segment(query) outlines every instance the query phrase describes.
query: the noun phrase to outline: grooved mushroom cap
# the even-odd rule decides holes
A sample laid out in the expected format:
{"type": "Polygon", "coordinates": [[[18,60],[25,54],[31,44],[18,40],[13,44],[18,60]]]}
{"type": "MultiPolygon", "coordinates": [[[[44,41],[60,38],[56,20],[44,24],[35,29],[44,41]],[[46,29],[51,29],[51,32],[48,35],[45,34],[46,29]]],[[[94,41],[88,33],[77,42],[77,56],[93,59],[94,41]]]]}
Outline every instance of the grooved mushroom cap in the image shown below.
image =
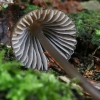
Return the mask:
{"type": "Polygon", "coordinates": [[[23,63],[27,68],[31,68],[41,70],[46,70],[48,69],[47,64],[49,60],[45,55],[44,53],[46,50],[42,46],[38,39],[36,38],[34,34],[37,32],[39,32],[38,29],[45,35],[50,42],[59,52],[62,56],[66,58],[66,60],[70,59],[70,58],[73,53],[77,43],[75,38],[76,36],[76,29],[74,24],[70,18],[64,13],[62,11],[50,9],[38,9],[40,10],[35,10],[23,16],[17,23],[13,31],[12,36],[12,45],[13,51],[16,57],[16,59],[23,63]]]}

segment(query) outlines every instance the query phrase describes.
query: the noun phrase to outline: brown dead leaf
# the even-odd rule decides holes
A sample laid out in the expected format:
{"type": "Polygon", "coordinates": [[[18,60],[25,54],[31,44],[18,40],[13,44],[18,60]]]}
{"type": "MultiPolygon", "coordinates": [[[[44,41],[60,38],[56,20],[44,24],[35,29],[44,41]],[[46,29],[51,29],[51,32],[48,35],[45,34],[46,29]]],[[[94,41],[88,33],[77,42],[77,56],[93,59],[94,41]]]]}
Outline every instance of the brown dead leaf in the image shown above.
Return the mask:
{"type": "Polygon", "coordinates": [[[48,58],[49,56],[50,62],[51,60],[50,65],[52,63],[53,65],[53,63],[57,65],[58,66],[60,66],[56,60],[47,52],[44,52],[44,53],[48,58]]]}
{"type": "Polygon", "coordinates": [[[76,64],[80,64],[80,62],[78,58],[73,58],[73,60],[76,64]]]}
{"type": "Polygon", "coordinates": [[[54,8],[61,10],[66,13],[67,11],[63,4],[61,4],[63,3],[59,1],[61,0],[49,0],[50,4],[51,3],[54,8]]]}
{"type": "Polygon", "coordinates": [[[80,66],[80,62],[78,58],[74,57],[73,57],[69,60],[73,67],[78,66],[80,66]]]}
{"type": "Polygon", "coordinates": [[[2,6],[2,3],[0,1],[0,6],[2,6]]]}
{"type": "Polygon", "coordinates": [[[32,3],[36,5],[41,7],[45,7],[46,9],[47,5],[44,1],[45,0],[33,0],[32,3]]]}
{"type": "Polygon", "coordinates": [[[44,54],[48,57],[50,61],[48,63],[48,67],[51,68],[57,72],[63,74],[65,74],[65,72],[61,66],[59,64],[48,52],[44,52],[44,54]]]}
{"type": "Polygon", "coordinates": [[[94,71],[92,70],[90,71],[86,71],[84,74],[84,76],[89,76],[87,77],[91,76],[91,78],[94,74],[94,71]]]}
{"type": "Polygon", "coordinates": [[[81,11],[83,9],[81,5],[78,1],[72,0],[65,0],[64,5],[68,12],[74,13],[73,12],[81,11]]]}
{"type": "Polygon", "coordinates": [[[96,70],[100,71],[100,65],[94,65],[96,66],[96,70]]]}
{"type": "Polygon", "coordinates": [[[20,7],[20,9],[25,9],[27,6],[27,4],[21,4],[20,7]]]}
{"type": "Polygon", "coordinates": [[[95,64],[100,65],[100,58],[95,56],[92,58],[94,58],[95,64]]]}
{"type": "Polygon", "coordinates": [[[49,1],[52,5],[53,7],[58,9],[61,10],[66,13],[73,12],[81,11],[83,9],[81,5],[78,1],[74,0],[65,0],[62,4],[61,0],[49,0],[49,1]]]}
{"type": "Polygon", "coordinates": [[[94,55],[94,60],[96,68],[96,70],[100,71],[100,58],[95,56],[94,55]]]}

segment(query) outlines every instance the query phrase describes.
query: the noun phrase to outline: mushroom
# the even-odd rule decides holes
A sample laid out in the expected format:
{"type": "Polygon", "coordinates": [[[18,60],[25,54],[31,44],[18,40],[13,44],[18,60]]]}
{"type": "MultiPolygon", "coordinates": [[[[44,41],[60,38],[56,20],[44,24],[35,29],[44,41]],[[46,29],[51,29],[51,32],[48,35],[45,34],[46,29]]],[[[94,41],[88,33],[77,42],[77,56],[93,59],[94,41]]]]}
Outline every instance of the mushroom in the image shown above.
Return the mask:
{"type": "Polygon", "coordinates": [[[65,71],[68,74],[73,78],[75,77],[79,79],[79,84],[89,93],[90,93],[93,98],[95,98],[95,100],[100,100],[100,94],[98,90],[88,82],[87,83],[86,79],[75,70],[68,61],[68,60],[73,53],[75,48],[76,43],[77,43],[75,39],[76,35],[76,29],[74,24],[70,18],[64,13],[62,11],[50,9],[38,9],[40,10],[35,10],[23,16],[17,23],[12,33],[12,41],[11,39],[13,51],[17,59],[23,63],[27,68],[31,68],[41,70],[46,70],[48,69],[47,64],[49,60],[45,55],[44,52],[48,52],[58,63],[65,71]]]}
{"type": "Polygon", "coordinates": [[[39,41],[35,35],[36,31],[39,30],[41,30],[37,32],[42,32],[53,46],[57,49],[60,54],[67,60],[70,58],[74,51],[76,43],[77,43],[75,38],[76,36],[76,29],[74,24],[72,21],[64,12],[56,10],[48,9],[38,9],[40,10],[35,10],[22,17],[18,22],[15,28],[14,29],[12,36],[12,44],[13,50],[17,59],[23,63],[27,68],[31,68],[41,70],[47,70],[48,68],[47,64],[49,60],[45,55],[43,52],[46,52],[46,49],[42,47],[41,43],[39,41]]]}

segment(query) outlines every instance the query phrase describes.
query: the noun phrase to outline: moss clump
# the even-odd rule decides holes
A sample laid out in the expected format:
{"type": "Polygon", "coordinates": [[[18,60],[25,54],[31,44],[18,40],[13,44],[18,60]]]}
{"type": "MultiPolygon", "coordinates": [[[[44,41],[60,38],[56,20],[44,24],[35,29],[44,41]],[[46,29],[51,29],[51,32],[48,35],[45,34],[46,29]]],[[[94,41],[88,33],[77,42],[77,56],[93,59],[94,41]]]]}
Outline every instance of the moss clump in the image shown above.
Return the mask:
{"type": "Polygon", "coordinates": [[[100,13],[92,11],[84,10],[84,11],[73,14],[69,14],[69,15],[75,22],[77,29],[78,37],[85,37],[89,39],[89,41],[90,39],[92,43],[95,44],[100,45],[100,39],[98,38],[97,31],[95,30],[100,30],[100,13]],[[99,41],[97,42],[93,40],[95,40],[99,41]]]}
{"type": "MultiPolygon", "coordinates": [[[[4,56],[7,52],[8,51],[6,46],[2,47],[5,48],[6,48],[6,52],[2,51],[0,53],[0,99],[20,100],[76,100],[76,98],[71,89],[72,83],[74,82],[72,82],[68,84],[63,83],[58,80],[53,74],[42,72],[36,72],[32,70],[22,70],[16,67],[18,66],[19,67],[23,65],[20,63],[14,60],[15,61],[10,61],[10,59],[9,59],[5,61],[6,57],[7,56],[4,56]]],[[[11,52],[8,53],[11,54],[11,52]]]]}
{"type": "Polygon", "coordinates": [[[100,30],[95,30],[95,32],[92,36],[92,41],[95,45],[96,44],[100,45],[100,30]]]}

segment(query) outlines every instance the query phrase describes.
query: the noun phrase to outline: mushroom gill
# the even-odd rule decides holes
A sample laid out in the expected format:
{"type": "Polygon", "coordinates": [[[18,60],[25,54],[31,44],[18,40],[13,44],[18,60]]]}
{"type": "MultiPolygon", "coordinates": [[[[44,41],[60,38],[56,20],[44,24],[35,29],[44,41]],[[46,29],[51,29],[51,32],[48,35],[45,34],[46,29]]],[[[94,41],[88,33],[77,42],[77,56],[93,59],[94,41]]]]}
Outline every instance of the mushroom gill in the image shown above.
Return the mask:
{"type": "Polygon", "coordinates": [[[76,29],[74,24],[70,18],[63,12],[58,10],[48,9],[40,9],[32,11],[25,15],[19,20],[14,28],[12,35],[12,45],[13,51],[16,57],[16,59],[23,63],[27,68],[29,68],[41,70],[47,70],[48,68],[47,64],[49,60],[45,55],[44,52],[46,52],[46,49],[42,47],[42,46],[38,39],[35,35],[38,32],[42,32],[42,34],[44,34],[48,40],[56,49],[66,60],[69,60],[74,51],[76,44],[77,43],[75,38],[76,36],[76,29]]]}
{"type": "Polygon", "coordinates": [[[83,76],[76,71],[67,60],[68,60],[73,53],[75,48],[76,42],[76,38],[75,40],[76,34],[76,29],[74,24],[70,18],[64,13],[62,11],[50,9],[38,9],[40,10],[35,10],[27,14],[20,19],[17,23],[13,31],[12,36],[12,45],[13,51],[15,54],[16,58],[24,64],[27,68],[31,68],[41,70],[46,70],[48,69],[47,64],[49,60],[45,55],[44,52],[46,52],[51,53],[50,54],[65,71],[70,77],[79,79],[79,84],[96,100],[100,100],[100,94],[98,90],[88,82],[86,80],[83,76]]]}

